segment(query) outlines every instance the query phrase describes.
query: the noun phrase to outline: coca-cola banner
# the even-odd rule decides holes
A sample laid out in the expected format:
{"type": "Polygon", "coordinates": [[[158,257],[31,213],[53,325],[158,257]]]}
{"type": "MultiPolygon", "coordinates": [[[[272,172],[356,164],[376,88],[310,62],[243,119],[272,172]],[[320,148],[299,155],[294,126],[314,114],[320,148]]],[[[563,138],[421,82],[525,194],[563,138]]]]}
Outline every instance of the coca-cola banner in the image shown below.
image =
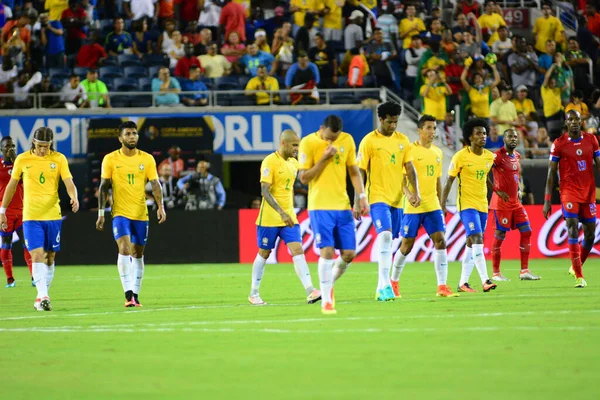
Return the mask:
{"type": "MultiPolygon", "coordinates": [[[[543,219],[542,206],[538,205],[525,206],[530,219],[533,232],[531,246],[531,258],[560,257],[568,257],[567,238],[567,229],[559,207],[554,205],[552,214],[548,220],[543,219]]],[[[241,263],[251,263],[256,256],[257,250],[256,228],[255,223],[259,210],[246,209],[239,212],[239,250],[241,263]]],[[[377,234],[370,217],[365,217],[360,221],[356,221],[357,255],[355,261],[366,262],[378,260],[378,253],[377,234]]],[[[446,216],[447,231],[446,236],[449,261],[460,260],[464,250],[466,239],[464,234],[465,230],[455,209],[450,207],[446,216]]],[[[318,260],[319,253],[310,224],[310,220],[307,210],[298,212],[298,219],[300,223],[303,245],[307,260],[314,263],[318,260]]],[[[425,231],[421,228],[415,241],[414,247],[407,260],[411,262],[432,260],[434,248],[425,231]]],[[[519,240],[519,231],[513,231],[508,233],[502,248],[503,259],[520,259],[519,240]]],[[[283,241],[278,241],[275,248],[268,262],[272,263],[283,262],[291,262],[291,257],[283,241]]],[[[484,239],[486,254],[490,253],[493,241],[495,225],[493,213],[490,213],[484,239]]],[[[597,223],[595,241],[595,246],[600,240],[600,227],[597,223]]],[[[394,252],[398,249],[400,241],[395,239],[393,246],[394,252]]],[[[597,245],[592,254],[600,255],[597,245]]]]}

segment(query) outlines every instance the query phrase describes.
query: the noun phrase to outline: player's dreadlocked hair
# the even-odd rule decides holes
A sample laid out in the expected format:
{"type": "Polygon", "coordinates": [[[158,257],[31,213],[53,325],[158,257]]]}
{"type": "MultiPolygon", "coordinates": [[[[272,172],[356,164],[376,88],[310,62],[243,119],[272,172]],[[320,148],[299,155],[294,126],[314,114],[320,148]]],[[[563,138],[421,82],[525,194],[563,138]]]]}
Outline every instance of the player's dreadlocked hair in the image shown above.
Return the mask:
{"type": "Polygon", "coordinates": [[[470,145],[471,143],[470,138],[473,133],[475,127],[483,127],[487,131],[489,130],[487,121],[483,119],[479,118],[474,118],[464,123],[463,128],[463,140],[466,145],[470,145]]]}
{"type": "Polygon", "coordinates": [[[31,151],[35,149],[35,142],[36,140],[42,142],[50,142],[50,150],[54,152],[54,146],[53,139],[54,135],[52,130],[50,128],[44,127],[40,127],[34,132],[33,139],[31,147],[31,151]]]}
{"type": "Polygon", "coordinates": [[[379,118],[384,119],[388,116],[399,116],[401,113],[401,105],[395,102],[391,101],[386,101],[388,102],[383,103],[377,107],[377,113],[379,118]]]}
{"type": "Polygon", "coordinates": [[[119,131],[119,136],[123,133],[125,129],[133,129],[137,130],[138,129],[136,123],[132,121],[128,121],[121,123],[118,129],[119,131]]]}

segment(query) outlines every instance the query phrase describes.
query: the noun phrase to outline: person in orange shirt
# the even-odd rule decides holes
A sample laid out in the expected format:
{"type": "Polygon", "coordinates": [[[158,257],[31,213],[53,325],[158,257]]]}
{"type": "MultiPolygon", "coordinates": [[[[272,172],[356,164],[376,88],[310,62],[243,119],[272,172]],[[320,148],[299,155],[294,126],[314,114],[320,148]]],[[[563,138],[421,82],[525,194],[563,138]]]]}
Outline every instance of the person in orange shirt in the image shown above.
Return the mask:
{"type": "Polygon", "coordinates": [[[582,90],[575,90],[571,96],[571,102],[566,106],[565,110],[565,114],[571,110],[578,111],[582,119],[589,117],[589,109],[586,103],[583,102],[584,95],[582,90]]]}
{"type": "Polygon", "coordinates": [[[1,54],[3,55],[10,46],[9,42],[12,36],[19,35],[21,40],[25,45],[25,48],[22,48],[22,52],[28,55],[29,53],[29,46],[31,39],[31,32],[27,26],[32,24],[32,20],[29,14],[24,14],[17,20],[12,20],[7,22],[2,29],[2,33],[0,42],[1,44],[1,54]]]}
{"type": "Polygon", "coordinates": [[[364,82],[363,81],[364,78],[366,65],[364,57],[361,56],[358,48],[354,48],[349,51],[352,55],[350,66],[348,72],[348,86],[355,88],[358,87],[363,87],[364,82]]]}
{"type": "Polygon", "coordinates": [[[169,150],[169,157],[162,161],[158,166],[157,170],[160,171],[163,165],[168,165],[172,166],[173,170],[173,176],[178,179],[179,179],[181,173],[184,169],[184,162],[180,157],[181,149],[176,145],[172,145],[169,150]]]}
{"type": "Polygon", "coordinates": [[[587,26],[590,32],[595,36],[600,37],[600,15],[597,11],[596,7],[594,3],[587,3],[586,6],[587,26]]]}
{"type": "Polygon", "coordinates": [[[157,6],[159,8],[158,15],[160,26],[163,27],[167,19],[175,19],[174,6],[174,0],[159,0],[157,6]]]}

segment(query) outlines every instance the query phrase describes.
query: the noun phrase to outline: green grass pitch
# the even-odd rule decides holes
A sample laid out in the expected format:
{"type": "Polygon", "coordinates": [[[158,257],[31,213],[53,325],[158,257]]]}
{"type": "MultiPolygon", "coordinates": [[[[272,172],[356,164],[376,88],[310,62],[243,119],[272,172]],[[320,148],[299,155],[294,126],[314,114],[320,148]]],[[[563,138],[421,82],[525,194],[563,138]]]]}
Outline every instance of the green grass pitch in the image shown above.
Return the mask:
{"type": "MultiPolygon", "coordinates": [[[[116,267],[58,267],[51,293],[54,312],[35,312],[32,307],[35,296],[26,268],[16,268],[17,288],[0,290],[0,397],[4,399],[328,399],[448,399],[471,398],[502,399],[597,399],[600,392],[597,383],[600,366],[600,273],[597,260],[591,259],[584,268],[589,286],[584,289],[573,289],[574,281],[567,273],[568,259],[550,259],[531,262],[531,270],[543,278],[537,282],[518,281],[518,262],[503,262],[503,273],[513,281],[500,284],[496,292],[465,294],[456,299],[435,298],[435,274],[431,263],[407,264],[401,282],[402,299],[387,303],[374,302],[377,264],[355,264],[336,285],[337,316],[321,316],[319,304],[305,305],[305,295],[291,265],[268,265],[260,292],[268,307],[253,307],[247,304],[251,267],[247,265],[148,265],[140,298],[145,307],[126,310],[116,267]]],[[[454,290],[460,273],[460,264],[451,263],[449,281],[454,290]]],[[[312,264],[313,282],[317,283],[316,266],[312,264]]],[[[471,283],[480,281],[475,270],[471,283]]]]}

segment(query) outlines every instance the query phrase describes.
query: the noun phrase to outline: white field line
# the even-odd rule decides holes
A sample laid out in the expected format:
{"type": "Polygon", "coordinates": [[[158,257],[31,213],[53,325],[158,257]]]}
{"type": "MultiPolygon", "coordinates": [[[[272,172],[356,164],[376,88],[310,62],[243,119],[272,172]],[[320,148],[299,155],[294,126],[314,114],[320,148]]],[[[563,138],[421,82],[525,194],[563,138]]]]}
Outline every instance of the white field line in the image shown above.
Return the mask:
{"type": "MultiPolygon", "coordinates": [[[[242,307],[247,308],[258,308],[248,304],[224,304],[220,305],[204,305],[177,307],[151,308],[116,311],[99,312],[95,313],[48,313],[38,314],[41,313],[32,311],[35,315],[30,315],[0,318],[0,321],[54,318],[59,317],[80,317],[110,315],[136,314],[152,312],[171,311],[223,309],[229,309],[242,307]]],[[[462,302],[472,300],[491,299],[529,298],[568,297],[564,294],[522,294],[510,295],[494,294],[490,296],[465,296],[460,298],[440,300],[436,303],[443,304],[445,300],[462,302]]],[[[435,300],[435,297],[428,297],[424,298],[404,298],[395,302],[399,304],[407,302],[431,302],[435,300]]],[[[310,307],[305,303],[271,303],[264,307],[294,307],[301,306],[310,307]]],[[[573,297],[586,297],[599,296],[596,292],[574,292],[573,297]]],[[[339,301],[335,303],[344,305],[366,303],[370,301],[339,301]]]]}
{"type": "Polygon", "coordinates": [[[182,326],[186,327],[201,326],[234,325],[253,325],[314,323],[349,321],[407,320],[422,319],[445,319],[468,318],[493,318],[514,316],[545,315],[553,316],[558,315],[583,314],[591,314],[600,313],[600,309],[592,310],[561,310],[553,311],[549,310],[537,312],[533,311],[513,312],[494,312],[478,313],[456,314],[428,314],[361,317],[337,317],[301,318],[282,320],[225,320],[168,322],[164,323],[120,324],[81,326],[83,325],[67,326],[43,327],[30,327],[0,328],[0,332],[7,331],[17,331],[33,329],[58,331],[63,329],[70,330],[84,330],[95,329],[99,330],[132,329],[172,329],[167,327],[182,326]]]}

